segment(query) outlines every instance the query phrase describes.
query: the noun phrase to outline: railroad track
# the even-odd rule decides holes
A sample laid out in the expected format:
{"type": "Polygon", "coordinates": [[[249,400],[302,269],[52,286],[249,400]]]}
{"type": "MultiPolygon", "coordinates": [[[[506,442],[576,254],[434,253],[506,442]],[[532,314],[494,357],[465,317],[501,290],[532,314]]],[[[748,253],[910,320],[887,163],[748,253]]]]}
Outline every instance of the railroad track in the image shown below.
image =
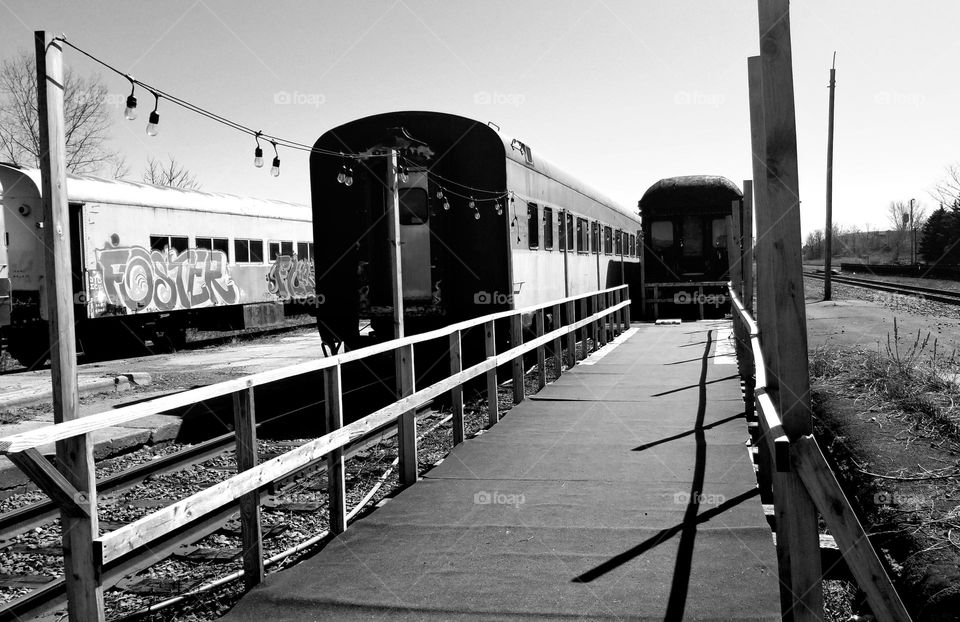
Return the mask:
{"type": "MultiPolygon", "coordinates": [[[[922,298],[929,301],[955,305],[960,305],[960,292],[955,293],[935,288],[917,286],[883,282],[869,279],[845,276],[833,275],[830,280],[835,283],[849,285],[906,296],[922,298]]],[[[824,274],[820,273],[807,271],[803,275],[824,280],[824,274]]]]}
{"type": "MultiPolygon", "coordinates": [[[[235,504],[224,507],[190,529],[151,544],[148,550],[137,552],[104,568],[102,584],[104,588],[113,587],[126,577],[133,575],[165,559],[184,546],[197,542],[224,527],[237,510],[235,504]]],[[[203,463],[235,449],[235,435],[232,433],[214,438],[181,451],[133,468],[100,481],[97,494],[118,494],[153,476],[175,472],[194,464],[203,463]]],[[[19,620],[54,610],[66,605],[64,578],[58,578],[0,607],[0,620],[19,620]]],[[[42,501],[13,511],[0,516],[0,541],[53,521],[60,515],[51,501],[42,501]]],[[[326,457],[306,465],[295,473],[273,483],[260,492],[262,501],[298,485],[300,479],[308,474],[313,478],[326,472],[326,457]]],[[[389,424],[373,432],[370,436],[345,448],[344,457],[349,459],[395,436],[397,426],[389,424]]]]}

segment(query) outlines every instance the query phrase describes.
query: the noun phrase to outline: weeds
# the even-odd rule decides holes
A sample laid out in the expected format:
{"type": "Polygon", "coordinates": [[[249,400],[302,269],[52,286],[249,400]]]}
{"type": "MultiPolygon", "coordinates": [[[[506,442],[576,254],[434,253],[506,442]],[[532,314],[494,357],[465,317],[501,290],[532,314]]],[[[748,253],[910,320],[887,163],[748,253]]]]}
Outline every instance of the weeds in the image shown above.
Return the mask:
{"type": "Polygon", "coordinates": [[[960,363],[955,350],[948,355],[941,351],[936,339],[931,340],[930,334],[923,336],[920,331],[912,339],[901,336],[895,319],[893,335],[888,334],[886,342],[882,347],[879,341],[875,351],[860,347],[846,348],[825,345],[814,350],[810,363],[811,377],[827,384],[836,384],[852,393],[865,395],[875,402],[874,406],[887,410],[899,411],[919,427],[948,434],[955,439],[960,439],[960,363]]]}

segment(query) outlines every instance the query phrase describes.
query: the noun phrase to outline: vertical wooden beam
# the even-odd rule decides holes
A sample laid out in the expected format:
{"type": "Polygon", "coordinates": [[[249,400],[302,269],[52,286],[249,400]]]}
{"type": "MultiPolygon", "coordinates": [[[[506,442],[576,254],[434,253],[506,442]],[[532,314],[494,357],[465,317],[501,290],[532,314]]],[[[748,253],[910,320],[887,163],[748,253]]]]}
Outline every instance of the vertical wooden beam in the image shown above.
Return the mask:
{"type": "MultiPolygon", "coordinates": [[[[582,350],[584,358],[591,351],[588,340],[589,334],[587,326],[583,326],[579,331],[582,344],[582,350]]],[[[583,297],[578,302],[580,317],[582,319],[588,317],[587,308],[587,298],[583,297]]]]}
{"type": "MultiPolygon", "coordinates": [[[[345,475],[345,467],[342,447],[338,448],[327,454],[327,468],[329,515],[330,529],[332,533],[337,534],[344,532],[347,526],[347,518],[345,475]]],[[[343,427],[342,372],[340,364],[324,370],[324,390],[326,421],[327,425],[326,432],[330,433],[343,427]]]]}
{"type": "MultiPolygon", "coordinates": [[[[568,368],[573,368],[576,364],[577,359],[576,354],[576,340],[575,331],[572,330],[566,334],[567,360],[568,368]]],[[[573,301],[567,301],[565,305],[568,325],[572,325],[575,321],[575,309],[573,301]]]]}
{"type": "MultiPolygon", "coordinates": [[[[598,339],[598,321],[590,321],[589,327],[590,329],[590,335],[593,345],[593,351],[599,350],[600,345],[598,339]]],[[[590,296],[590,306],[589,310],[591,315],[595,315],[598,312],[599,298],[597,294],[590,296]]]]}
{"type": "MultiPolygon", "coordinates": [[[[79,418],[70,243],[70,231],[67,186],[63,90],[64,79],[61,43],[45,31],[35,31],[35,42],[40,148],[40,160],[45,248],[44,259],[54,414],[55,424],[79,418]]],[[[103,592],[100,583],[100,566],[94,555],[93,540],[99,536],[96,503],[95,469],[91,444],[87,434],[56,442],[57,460],[66,479],[81,493],[88,493],[78,503],[88,506],[86,516],[61,509],[62,540],[69,620],[85,622],[104,620],[103,592]]]]}
{"type": "MultiPolygon", "coordinates": [[[[607,343],[606,316],[602,316],[597,322],[599,334],[599,342],[601,346],[605,346],[607,343]]],[[[599,310],[602,313],[608,308],[606,294],[598,294],[597,298],[599,310]]]]}
{"type": "MultiPolygon", "coordinates": [[[[538,370],[537,381],[538,390],[544,388],[546,382],[545,351],[545,345],[539,345],[536,350],[537,366],[538,370]]],[[[536,313],[535,320],[536,337],[542,337],[544,334],[544,322],[545,314],[544,309],[540,308],[536,313]]]]}
{"type": "Polygon", "coordinates": [[[741,225],[742,255],[743,295],[742,300],[747,311],[752,313],[753,309],[754,282],[753,269],[753,181],[744,179],[743,186],[744,200],[743,198],[741,225]]]}
{"type": "MultiPolygon", "coordinates": [[[[727,244],[729,277],[735,291],[742,300],[743,294],[742,263],[742,256],[740,238],[741,200],[733,200],[731,206],[731,216],[727,218],[727,244]]],[[[739,322],[734,324],[739,327],[739,322]]]]}
{"type": "Polygon", "coordinates": [[[390,262],[393,312],[394,338],[402,338],[405,334],[404,319],[403,296],[402,263],[399,195],[398,180],[398,155],[396,149],[391,149],[387,164],[386,182],[387,186],[387,200],[386,204],[388,231],[388,242],[390,246],[389,258],[390,262]]]}
{"type": "Polygon", "coordinates": [[[832,296],[831,288],[832,272],[832,207],[833,185],[833,155],[834,133],[834,106],[835,84],[835,60],[836,52],[834,52],[834,63],[830,70],[827,152],[826,185],[826,199],[825,203],[826,211],[824,250],[824,301],[830,301],[832,296]]]}
{"type": "MultiPolygon", "coordinates": [[[[804,289],[802,270],[796,131],[791,42],[788,0],[758,0],[761,61],[761,89],[763,102],[765,201],[757,212],[767,213],[768,227],[760,233],[770,240],[764,260],[773,276],[775,287],[767,292],[767,297],[773,298],[774,315],[768,324],[774,330],[763,332],[763,338],[776,331],[777,385],[776,391],[783,428],[789,439],[795,440],[812,432],[810,405],[804,289]]],[[[795,473],[790,473],[785,488],[790,501],[786,512],[788,545],[791,551],[790,568],[794,605],[792,611],[795,620],[818,620],[823,618],[823,608],[817,511],[807,491],[795,473]]]]}
{"type": "MultiPolygon", "coordinates": [[[[625,330],[629,329],[631,325],[631,306],[629,305],[625,307],[624,326],[625,330]]],[[[625,294],[629,300],[630,298],[630,294],[629,289],[625,290],[625,294]]]]}
{"type": "MultiPolygon", "coordinates": [[[[621,309],[617,309],[613,312],[612,319],[612,333],[614,337],[619,336],[621,329],[621,309]]],[[[612,306],[616,306],[620,301],[620,290],[617,290],[611,293],[612,302],[612,306]]]]}
{"type": "MultiPolygon", "coordinates": [[[[523,401],[525,397],[524,374],[523,355],[515,357],[512,361],[513,404],[518,404],[523,401]]],[[[511,317],[511,342],[512,347],[517,347],[523,343],[523,326],[522,317],[519,313],[511,317]]]]}
{"type": "MultiPolygon", "coordinates": [[[[496,367],[494,367],[486,373],[487,383],[488,413],[488,425],[495,425],[499,420],[498,384],[496,367]]],[[[496,355],[496,337],[495,324],[492,320],[484,323],[485,339],[485,354],[488,359],[496,355]]]]}
{"type": "MultiPolygon", "coordinates": [[[[458,385],[451,390],[453,422],[453,442],[454,446],[461,444],[464,440],[465,434],[463,412],[463,390],[462,385],[458,385]]],[[[450,366],[451,377],[462,371],[462,344],[461,331],[457,330],[449,335],[450,366]]]]}
{"type": "MultiPolygon", "coordinates": [[[[411,409],[398,418],[398,449],[400,481],[402,485],[411,485],[417,481],[418,470],[416,426],[416,409],[411,409]]],[[[406,345],[397,348],[397,358],[400,369],[399,377],[400,397],[406,397],[415,392],[414,354],[413,345],[406,345]]]]}
{"type": "MultiPolygon", "coordinates": [[[[559,337],[553,340],[553,354],[554,364],[556,371],[556,377],[559,378],[562,373],[562,343],[559,337]]],[[[553,326],[551,327],[555,330],[561,327],[562,323],[561,316],[561,308],[559,304],[552,306],[553,326]]]]}
{"type": "MultiPolygon", "coordinates": [[[[258,491],[252,491],[241,496],[239,500],[241,528],[241,544],[245,589],[250,590],[264,580],[262,535],[261,530],[260,499],[258,491]]],[[[258,463],[258,455],[254,393],[253,386],[233,394],[234,427],[236,439],[236,460],[238,473],[255,467],[258,463]]]]}

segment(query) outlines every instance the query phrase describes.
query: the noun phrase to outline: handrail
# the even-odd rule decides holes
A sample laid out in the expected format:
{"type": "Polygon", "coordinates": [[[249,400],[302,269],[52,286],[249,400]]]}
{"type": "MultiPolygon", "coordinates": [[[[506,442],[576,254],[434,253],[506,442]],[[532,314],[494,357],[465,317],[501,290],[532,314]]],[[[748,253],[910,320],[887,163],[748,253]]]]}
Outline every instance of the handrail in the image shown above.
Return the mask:
{"type": "MultiPolygon", "coordinates": [[[[303,374],[320,371],[375,355],[435,339],[446,337],[456,332],[481,326],[489,322],[522,314],[533,313],[588,297],[603,295],[628,289],[626,284],[513,310],[502,311],[457,323],[443,328],[398,339],[314,361],[310,361],[250,375],[147,401],[5,437],[0,439],[0,455],[16,453],[90,432],[203,401],[232,394],[242,390],[303,374]]],[[[612,308],[602,310],[608,313],[612,308]]]]}

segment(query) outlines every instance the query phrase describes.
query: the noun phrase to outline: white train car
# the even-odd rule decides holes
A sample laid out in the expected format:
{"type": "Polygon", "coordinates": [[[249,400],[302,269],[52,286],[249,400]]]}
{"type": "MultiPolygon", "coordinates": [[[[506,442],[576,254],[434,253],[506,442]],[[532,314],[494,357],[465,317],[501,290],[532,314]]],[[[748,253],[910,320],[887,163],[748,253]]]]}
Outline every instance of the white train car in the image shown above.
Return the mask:
{"type": "MultiPolygon", "coordinates": [[[[284,318],[284,303],[308,308],[316,303],[313,286],[313,246],[310,207],[291,203],[71,175],[66,182],[70,214],[71,266],[78,339],[84,352],[106,350],[123,342],[150,343],[155,349],[168,349],[182,343],[187,328],[232,329],[276,323],[284,318]]],[[[0,164],[3,212],[3,243],[0,247],[0,293],[9,297],[0,301],[0,320],[11,354],[27,366],[43,363],[47,348],[46,299],[47,293],[44,270],[40,171],[0,164]]]]}

